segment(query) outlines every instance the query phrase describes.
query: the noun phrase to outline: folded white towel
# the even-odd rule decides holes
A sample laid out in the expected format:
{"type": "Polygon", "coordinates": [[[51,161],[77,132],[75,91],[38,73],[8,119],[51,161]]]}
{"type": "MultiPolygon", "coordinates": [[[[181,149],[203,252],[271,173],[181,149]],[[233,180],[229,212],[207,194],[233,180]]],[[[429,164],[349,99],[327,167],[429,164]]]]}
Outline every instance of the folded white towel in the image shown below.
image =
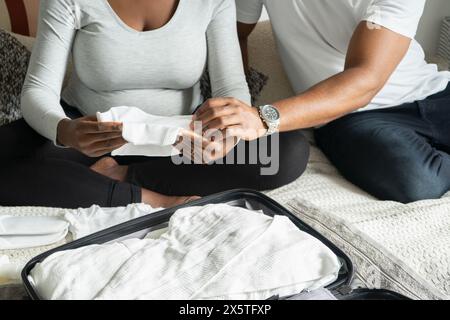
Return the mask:
{"type": "Polygon", "coordinates": [[[29,248],[33,247],[50,245],[58,242],[64,239],[68,232],[69,223],[57,217],[15,216],[4,215],[0,217],[0,250],[8,250],[29,248]]]}
{"type": "Polygon", "coordinates": [[[341,265],[335,254],[318,240],[300,230],[285,216],[269,217],[257,212],[225,205],[210,205],[205,207],[192,207],[177,211],[172,218],[167,232],[157,239],[127,240],[112,244],[90,246],[70,251],[56,253],[34,268],[31,273],[31,277],[41,297],[47,299],[264,299],[276,294],[284,296],[296,294],[306,289],[312,290],[331,284],[337,277],[341,265]]]}
{"type": "Polygon", "coordinates": [[[173,147],[182,129],[188,129],[192,120],[192,116],[182,116],[164,117],[151,115],[135,107],[115,107],[104,113],[98,113],[97,118],[99,122],[119,122],[123,123],[123,138],[129,143],[113,152],[112,156],[138,156],[161,157],[176,155],[180,153],[177,149],[173,147]]]}
{"type": "Polygon", "coordinates": [[[131,204],[126,207],[108,208],[102,208],[98,206],[93,206],[89,209],[67,210],[65,211],[64,218],[70,225],[69,229],[74,240],[76,240],[89,235],[116,225],[162,210],[162,208],[157,209],[145,204],[131,204]]]}

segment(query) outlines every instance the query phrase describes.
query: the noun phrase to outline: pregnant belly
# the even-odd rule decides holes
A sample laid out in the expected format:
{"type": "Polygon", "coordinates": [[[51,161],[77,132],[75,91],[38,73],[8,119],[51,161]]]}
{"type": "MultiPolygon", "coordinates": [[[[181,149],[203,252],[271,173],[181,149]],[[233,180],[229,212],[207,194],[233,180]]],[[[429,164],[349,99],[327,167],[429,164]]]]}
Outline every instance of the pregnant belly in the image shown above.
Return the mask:
{"type": "Polygon", "coordinates": [[[130,106],[137,107],[150,114],[162,116],[184,115],[191,114],[194,108],[201,103],[201,97],[197,86],[193,88],[184,90],[156,89],[149,89],[129,90],[106,92],[99,92],[93,91],[79,84],[70,84],[63,93],[63,98],[68,104],[76,107],[85,115],[93,115],[97,112],[105,112],[114,107],[123,106],[130,106]]]}

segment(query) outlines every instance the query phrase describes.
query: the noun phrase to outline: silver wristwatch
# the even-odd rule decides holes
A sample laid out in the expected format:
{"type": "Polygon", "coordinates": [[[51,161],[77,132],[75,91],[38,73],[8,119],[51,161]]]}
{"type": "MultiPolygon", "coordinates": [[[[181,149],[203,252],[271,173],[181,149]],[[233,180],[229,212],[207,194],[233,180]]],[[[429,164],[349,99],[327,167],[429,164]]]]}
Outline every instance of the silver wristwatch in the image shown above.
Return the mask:
{"type": "Polygon", "coordinates": [[[277,132],[278,132],[279,127],[280,123],[280,114],[276,107],[275,107],[271,105],[266,105],[258,107],[259,111],[259,114],[263,122],[264,122],[268,129],[266,133],[266,136],[271,135],[277,132]]]}

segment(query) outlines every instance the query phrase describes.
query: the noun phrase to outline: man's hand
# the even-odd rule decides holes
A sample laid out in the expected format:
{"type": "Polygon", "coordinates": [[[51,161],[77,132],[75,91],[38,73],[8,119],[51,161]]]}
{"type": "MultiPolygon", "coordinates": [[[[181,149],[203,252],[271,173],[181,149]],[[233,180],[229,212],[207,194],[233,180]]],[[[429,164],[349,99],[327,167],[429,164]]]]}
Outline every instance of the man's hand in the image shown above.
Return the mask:
{"type": "Polygon", "coordinates": [[[263,136],[267,132],[267,128],[261,119],[257,109],[233,98],[215,98],[207,101],[201,106],[194,116],[193,123],[197,122],[201,122],[203,131],[208,136],[214,134],[215,129],[223,132],[223,136],[231,136],[248,141],[254,140],[263,136]]]}
{"type": "Polygon", "coordinates": [[[207,164],[223,158],[235,147],[239,140],[234,137],[230,136],[222,136],[222,132],[216,130],[214,134],[210,135],[208,138],[193,131],[189,130],[183,130],[177,142],[174,146],[182,153],[182,155],[197,164],[207,164]]]}
{"type": "Polygon", "coordinates": [[[98,122],[95,116],[90,116],[72,120],[66,119],[59,122],[57,130],[57,140],[61,145],[75,149],[90,157],[99,157],[109,153],[121,147],[127,143],[122,136],[122,124],[114,122],[98,122]]]}

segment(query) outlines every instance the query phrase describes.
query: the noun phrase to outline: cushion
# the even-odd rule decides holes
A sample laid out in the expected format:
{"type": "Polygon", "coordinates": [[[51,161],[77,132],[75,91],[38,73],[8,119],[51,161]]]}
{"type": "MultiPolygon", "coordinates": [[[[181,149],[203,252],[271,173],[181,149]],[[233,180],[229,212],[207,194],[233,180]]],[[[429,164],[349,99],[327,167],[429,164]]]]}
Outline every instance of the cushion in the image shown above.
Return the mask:
{"type": "Polygon", "coordinates": [[[20,105],[20,99],[22,88],[26,75],[30,56],[30,52],[15,37],[4,31],[0,30],[0,125],[6,124],[21,118],[20,105]]]}
{"type": "Polygon", "coordinates": [[[36,35],[39,10],[39,0],[0,0],[0,27],[9,31],[23,35],[30,36],[34,36],[36,35]]]}
{"type": "Polygon", "coordinates": [[[36,38],[34,37],[22,35],[15,33],[5,30],[14,37],[31,52],[33,47],[36,40],[36,38]]]}
{"type": "MultiPolygon", "coordinates": [[[[252,100],[252,105],[256,105],[257,101],[267,82],[269,78],[262,73],[250,67],[247,77],[247,81],[249,88],[252,100]]],[[[200,82],[201,86],[202,95],[206,100],[212,97],[211,91],[211,87],[209,75],[207,69],[200,82]]]]}

